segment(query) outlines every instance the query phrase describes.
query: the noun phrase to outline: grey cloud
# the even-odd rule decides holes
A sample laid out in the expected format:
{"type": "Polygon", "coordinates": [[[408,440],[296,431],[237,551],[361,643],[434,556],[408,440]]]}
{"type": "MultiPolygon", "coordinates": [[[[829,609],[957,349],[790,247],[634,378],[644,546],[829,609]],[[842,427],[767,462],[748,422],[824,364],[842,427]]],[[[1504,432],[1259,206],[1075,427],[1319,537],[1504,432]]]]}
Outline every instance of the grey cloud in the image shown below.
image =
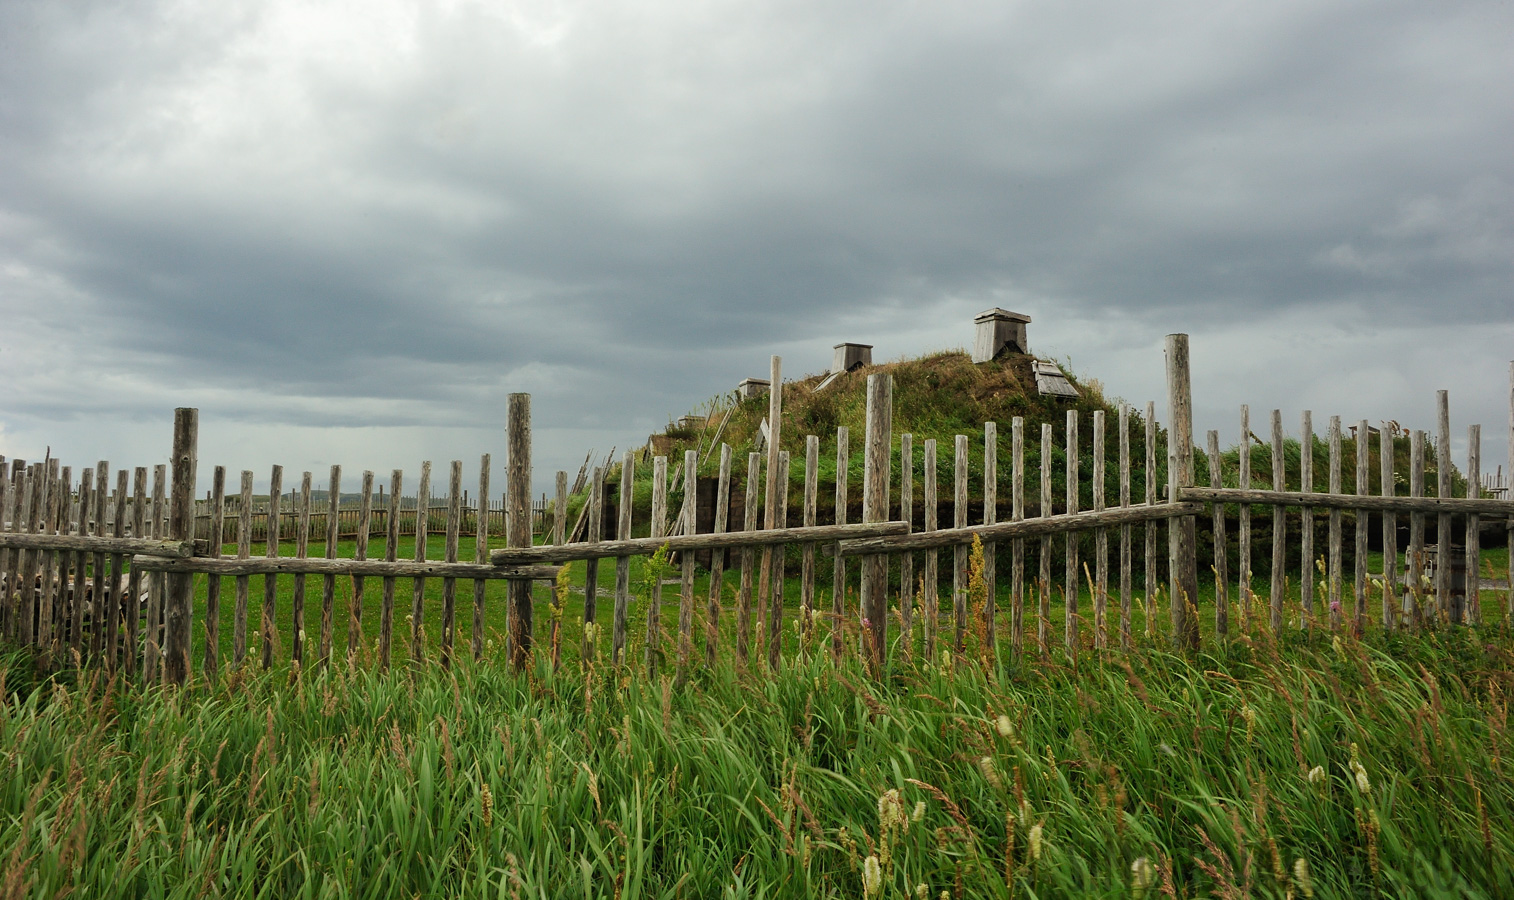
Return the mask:
{"type": "Polygon", "coordinates": [[[1433,300],[1438,322],[1501,327],[1514,268],[1514,63],[1505,51],[1514,29],[1507,5],[1321,2],[1214,5],[949,3],[883,8],[867,3],[450,6],[375,3],[354,14],[324,6],[7,4],[0,24],[0,302],[11,310],[22,352],[0,354],[0,375],[22,385],[7,434],[37,434],[51,416],[150,408],[199,384],[233,422],[433,428],[466,424],[519,388],[537,392],[543,425],[621,441],[766,367],[767,354],[787,348],[786,372],[819,371],[834,340],[871,340],[884,358],[928,350],[923,335],[965,344],[970,312],[994,304],[1027,308],[1048,346],[1115,365],[1125,351],[1069,325],[1116,316],[1148,342],[1166,331],[1275,334],[1301,310],[1366,310],[1381,327],[1414,330],[1433,300]],[[78,358],[79,372],[7,371],[8,361],[46,359],[76,338],[129,350],[78,358]],[[108,403],[88,395],[103,378],[129,393],[108,403]],[[46,311],[67,309],[78,329],[60,329],[46,311]]]}

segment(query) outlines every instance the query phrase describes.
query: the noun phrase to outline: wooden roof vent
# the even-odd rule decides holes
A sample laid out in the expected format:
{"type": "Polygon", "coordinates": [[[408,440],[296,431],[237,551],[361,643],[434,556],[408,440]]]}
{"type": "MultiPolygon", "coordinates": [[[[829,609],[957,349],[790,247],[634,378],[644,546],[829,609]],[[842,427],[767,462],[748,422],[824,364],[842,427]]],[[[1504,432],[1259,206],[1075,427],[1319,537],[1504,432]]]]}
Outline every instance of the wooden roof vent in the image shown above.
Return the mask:
{"type": "Polygon", "coordinates": [[[974,319],[976,330],[972,359],[973,363],[984,363],[998,358],[1005,353],[1029,353],[1026,326],[1032,319],[1027,315],[998,308],[992,308],[981,313],[974,319]]]}

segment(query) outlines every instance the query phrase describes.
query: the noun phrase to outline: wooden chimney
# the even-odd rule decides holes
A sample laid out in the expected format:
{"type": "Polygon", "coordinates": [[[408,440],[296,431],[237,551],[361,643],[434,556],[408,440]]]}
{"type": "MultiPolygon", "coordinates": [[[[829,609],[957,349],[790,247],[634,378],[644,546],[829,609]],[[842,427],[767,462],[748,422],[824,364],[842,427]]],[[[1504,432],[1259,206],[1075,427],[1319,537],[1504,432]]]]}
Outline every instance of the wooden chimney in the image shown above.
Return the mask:
{"type": "Polygon", "coordinates": [[[997,358],[1004,352],[1029,353],[1026,325],[1032,320],[1029,316],[999,308],[992,308],[981,313],[975,317],[976,332],[972,357],[973,363],[984,363],[997,358]]]}

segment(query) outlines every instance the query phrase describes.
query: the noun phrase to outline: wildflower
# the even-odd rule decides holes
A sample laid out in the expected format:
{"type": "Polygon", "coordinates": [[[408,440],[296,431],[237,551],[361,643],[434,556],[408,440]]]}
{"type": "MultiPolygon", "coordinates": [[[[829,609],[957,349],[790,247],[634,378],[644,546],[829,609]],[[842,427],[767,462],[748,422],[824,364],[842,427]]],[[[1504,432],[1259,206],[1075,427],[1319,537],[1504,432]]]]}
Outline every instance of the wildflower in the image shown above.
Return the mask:
{"type": "Polygon", "coordinates": [[[1314,894],[1313,886],[1308,864],[1304,858],[1300,857],[1295,860],[1293,868],[1293,878],[1298,887],[1301,894],[1306,898],[1312,898],[1314,894]]]}
{"type": "Polygon", "coordinates": [[[864,862],[863,871],[863,885],[865,897],[871,897],[880,893],[882,886],[882,874],[879,860],[877,856],[869,855],[864,862]]]}
{"type": "Polygon", "coordinates": [[[1326,774],[1323,766],[1316,766],[1310,770],[1307,776],[1309,783],[1316,786],[1324,784],[1326,780],[1326,774]]]}
{"type": "Polygon", "coordinates": [[[1132,886],[1132,891],[1137,900],[1146,896],[1147,892],[1154,886],[1156,877],[1155,868],[1148,857],[1142,856],[1135,859],[1131,864],[1132,886]]]}
{"type": "Polygon", "coordinates": [[[1011,737],[1014,732],[1013,726],[1008,716],[1001,713],[996,720],[996,728],[1000,736],[1005,737],[1011,737]]]}
{"type": "Polygon", "coordinates": [[[979,759],[979,768],[985,779],[995,788],[1002,788],[1003,784],[992,758],[987,755],[979,759]]]}
{"type": "Polygon", "coordinates": [[[1350,746],[1350,760],[1349,765],[1353,773],[1358,790],[1363,794],[1371,794],[1371,784],[1364,767],[1360,762],[1358,745],[1353,742],[1350,746]]]}
{"type": "Polygon", "coordinates": [[[481,790],[481,812],[484,826],[487,828],[492,825],[493,813],[493,799],[491,790],[488,784],[484,783],[481,790]]]}
{"type": "Polygon", "coordinates": [[[927,900],[929,889],[925,883],[916,884],[915,893],[917,900],[927,900]]]}
{"type": "Polygon", "coordinates": [[[887,831],[896,827],[903,827],[906,821],[903,804],[897,789],[890,789],[881,795],[878,802],[878,814],[881,831],[887,831]]]}
{"type": "Polygon", "coordinates": [[[1246,723],[1247,735],[1248,742],[1254,737],[1254,732],[1257,720],[1257,714],[1254,709],[1247,705],[1242,705],[1241,714],[1246,723]]]}
{"type": "Polygon", "coordinates": [[[911,821],[917,823],[923,820],[926,808],[924,800],[916,802],[913,812],[911,816],[911,821]]]}
{"type": "Polygon", "coordinates": [[[306,640],[306,633],[304,629],[300,629],[298,633],[299,638],[302,642],[306,640]]]}
{"type": "Polygon", "coordinates": [[[1042,825],[1038,823],[1031,827],[1029,834],[1029,848],[1032,861],[1040,860],[1043,848],[1043,829],[1042,825]]]}

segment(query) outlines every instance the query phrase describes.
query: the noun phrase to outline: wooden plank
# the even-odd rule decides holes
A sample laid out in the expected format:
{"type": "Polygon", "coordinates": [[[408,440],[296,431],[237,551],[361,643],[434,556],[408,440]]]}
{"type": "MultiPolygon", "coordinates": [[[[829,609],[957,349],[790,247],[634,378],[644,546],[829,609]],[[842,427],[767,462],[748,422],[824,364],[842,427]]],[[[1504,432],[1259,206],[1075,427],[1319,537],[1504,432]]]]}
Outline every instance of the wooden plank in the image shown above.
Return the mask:
{"type": "MultiPolygon", "coordinates": [[[[190,541],[194,540],[198,410],[191,408],[175,409],[172,457],[172,484],[169,533],[169,539],[190,541]]],[[[165,620],[167,637],[166,678],[172,684],[185,684],[192,669],[191,648],[193,577],[186,575],[172,575],[167,580],[167,606],[165,620]]]]}
{"type": "MultiPolygon", "coordinates": [[[[751,622],[755,551],[751,546],[741,548],[741,567],[737,603],[737,630],[736,651],[738,668],[744,670],[748,662],[751,634],[751,622]]],[[[748,455],[745,486],[744,531],[749,533],[757,530],[758,490],[761,479],[761,454],[753,452],[748,455]]]]}
{"type": "MultiPolygon", "coordinates": [[[[373,520],[373,498],[374,474],[372,470],[365,470],[362,475],[360,507],[356,531],[354,559],[360,561],[367,560],[373,520]]],[[[356,666],[363,636],[362,623],[362,614],[365,604],[365,576],[353,576],[352,594],[348,617],[347,658],[349,667],[356,666]]],[[[488,520],[482,510],[478,518],[481,524],[488,520]]],[[[481,498],[487,497],[487,493],[481,493],[481,498]]]]}
{"type": "MultiPolygon", "coordinates": [[[[39,609],[36,600],[37,594],[34,587],[40,574],[43,555],[41,549],[29,553],[17,544],[21,574],[18,589],[18,613],[20,620],[19,634],[22,646],[31,646],[36,644],[39,609]]],[[[22,509],[21,518],[27,535],[40,535],[45,518],[46,472],[43,463],[34,463],[27,469],[21,495],[22,509]]]]}
{"type": "MultiPolygon", "coordinates": [[[[677,657],[677,686],[682,687],[688,680],[693,652],[694,571],[695,564],[694,553],[683,551],[680,555],[681,573],[680,586],[679,631],[677,657]]],[[[686,450],[683,464],[684,478],[683,491],[684,495],[680,517],[687,524],[686,533],[693,534],[697,531],[697,480],[698,450],[686,450]]],[[[778,581],[780,592],[782,582],[778,581]]]]}
{"type": "MultiPolygon", "coordinates": [[[[1396,516],[1391,512],[1384,512],[1381,518],[1383,571],[1382,590],[1382,625],[1387,630],[1395,629],[1397,622],[1398,596],[1398,548],[1396,516]]],[[[1391,497],[1395,494],[1396,484],[1394,469],[1395,433],[1394,427],[1385,423],[1379,433],[1379,456],[1380,496],[1391,497]]]]}
{"type": "MultiPolygon", "coordinates": [[[[833,572],[831,646],[833,658],[839,660],[841,655],[845,617],[845,598],[847,579],[847,566],[843,555],[838,552],[834,555],[833,572]]],[[[837,428],[836,444],[837,450],[834,507],[834,522],[838,525],[845,525],[847,517],[847,495],[849,475],[849,430],[845,425],[837,428]]],[[[934,570],[929,568],[927,578],[934,574],[934,570]]],[[[932,449],[927,449],[928,454],[934,453],[932,449]]]]}
{"type": "MultiPolygon", "coordinates": [[[[912,658],[914,645],[914,615],[915,593],[914,554],[906,553],[899,556],[900,574],[900,591],[901,647],[906,658],[912,658]]],[[[900,439],[900,519],[913,525],[913,435],[905,432],[900,439]]]]}
{"type": "MultiPolygon", "coordinates": [[[[127,599],[119,590],[125,576],[126,560],[124,555],[112,553],[110,557],[110,566],[106,607],[105,654],[106,665],[112,674],[122,666],[122,650],[120,642],[120,631],[123,611],[127,606],[127,599]]],[[[114,495],[114,520],[112,524],[111,536],[118,539],[124,537],[129,499],[129,471],[123,467],[117,473],[114,495]]]]}
{"type": "MultiPolygon", "coordinates": [[[[1441,621],[1460,622],[1459,610],[1453,610],[1450,592],[1451,516],[1442,512],[1437,519],[1437,531],[1435,593],[1437,614],[1441,621]]],[[[1437,445],[1436,449],[1437,497],[1444,499],[1452,496],[1452,471],[1450,447],[1448,391],[1437,391],[1437,445]]]]}
{"type": "Polygon", "coordinates": [[[1211,492],[1206,488],[1184,488],[1184,498],[1197,495],[1178,503],[1161,504],[1151,507],[1112,508],[1100,512],[1088,511],[1070,514],[1057,514],[1019,521],[1000,522],[993,525],[970,525],[965,527],[906,533],[906,523],[900,522],[845,526],[857,530],[857,537],[840,541],[840,552],[848,557],[877,553],[889,553],[970,545],[974,539],[1003,541],[1009,539],[1095,531],[1100,528],[1115,527],[1124,523],[1137,524],[1149,521],[1163,521],[1203,512],[1203,501],[1198,498],[1211,492]],[[888,533],[863,537],[862,528],[888,533]]]}
{"type": "MultiPolygon", "coordinates": [[[[807,542],[802,547],[799,625],[800,631],[799,640],[801,652],[808,649],[813,632],[815,603],[815,543],[807,542]]],[[[808,434],[805,441],[806,446],[802,522],[805,527],[813,527],[816,523],[818,508],[818,466],[819,444],[818,436],[808,434]]]]}
{"type": "MultiPolygon", "coordinates": [[[[779,456],[781,451],[782,399],[781,358],[775,354],[771,359],[768,424],[769,428],[769,439],[767,443],[767,478],[764,505],[764,529],[771,530],[777,527],[778,492],[787,490],[787,482],[780,483],[779,456]]],[[[760,621],[767,608],[772,590],[773,547],[763,546],[757,600],[760,621]]],[[[759,629],[758,639],[759,651],[763,643],[764,637],[759,629]]],[[[767,634],[768,640],[781,640],[781,635],[767,634]]],[[[777,590],[780,606],[782,585],[777,585],[777,590]]]]}
{"type": "MultiPolygon", "coordinates": [[[[1093,600],[1095,617],[1094,646],[1101,651],[1107,649],[1108,552],[1108,529],[1101,528],[1095,532],[1095,579],[1093,600]]],[[[1092,496],[1094,512],[1105,510],[1105,423],[1103,410],[1095,410],[1093,414],[1092,455],[1093,473],[1092,496]]]]}
{"type": "MultiPolygon", "coordinates": [[[[0,544],[0,636],[14,640],[19,618],[17,608],[19,584],[20,557],[23,551],[0,544]]],[[[0,455],[0,537],[13,533],[23,527],[19,510],[19,494],[18,487],[23,465],[21,460],[11,460],[11,473],[7,475],[4,457],[0,455]]]]}
{"type": "MultiPolygon", "coordinates": [[[[1243,503],[1239,508],[1238,525],[1238,565],[1237,580],[1238,590],[1237,599],[1241,608],[1240,616],[1243,631],[1249,631],[1253,604],[1251,549],[1251,507],[1243,503]]],[[[1249,405],[1243,404],[1240,409],[1241,428],[1238,463],[1238,487],[1248,490],[1251,486],[1251,447],[1249,417],[1249,405]]]]}
{"type": "MultiPolygon", "coordinates": [[[[158,680],[162,669],[165,636],[163,632],[163,605],[165,578],[163,572],[151,572],[148,581],[148,610],[147,617],[148,629],[143,669],[144,677],[149,683],[158,680]]],[[[153,491],[151,511],[151,532],[153,537],[161,539],[167,535],[163,523],[165,507],[166,466],[156,464],[153,468],[153,491]]]]}
{"type": "MultiPolygon", "coordinates": [[[[1426,561],[1425,546],[1425,517],[1423,511],[1410,511],[1410,542],[1408,554],[1406,579],[1409,589],[1405,602],[1406,606],[1413,605],[1405,611],[1411,616],[1411,623],[1416,627],[1422,624],[1421,618],[1424,610],[1423,598],[1425,590],[1423,579],[1426,561]]],[[[1409,499],[1416,500],[1422,498],[1425,475],[1425,465],[1424,452],[1427,441],[1425,432],[1413,429],[1410,434],[1410,470],[1409,499]]]]}
{"type": "MultiPolygon", "coordinates": [[[[56,653],[58,625],[55,606],[59,580],[57,571],[60,563],[60,553],[55,550],[43,551],[41,570],[41,590],[38,604],[36,645],[56,653]]],[[[42,528],[47,534],[62,534],[59,524],[64,512],[63,496],[67,493],[71,470],[64,466],[60,477],[58,459],[49,459],[44,469],[44,493],[41,507],[44,513],[42,528]]]]}
{"type": "MultiPolygon", "coordinates": [[[[19,622],[17,633],[23,647],[35,644],[38,612],[34,588],[43,556],[41,550],[29,552],[19,545],[15,545],[20,575],[17,591],[17,615],[19,622]]],[[[42,501],[45,495],[45,469],[41,463],[34,463],[25,470],[19,490],[18,505],[21,529],[14,537],[39,534],[45,514],[42,501]]]]}
{"type": "MultiPolygon", "coordinates": [[[[769,672],[776,673],[781,665],[781,652],[784,634],[783,622],[785,571],[785,546],[771,545],[773,552],[772,584],[773,590],[768,609],[767,642],[767,664],[769,672]]],[[[791,476],[791,453],[782,450],[779,455],[780,489],[777,495],[777,509],[773,520],[783,527],[787,521],[788,486],[791,476]]]]}
{"type": "MultiPolygon", "coordinates": [[[[1187,334],[1167,335],[1166,349],[1170,415],[1170,450],[1177,469],[1170,471],[1170,483],[1179,490],[1194,484],[1191,380],[1189,368],[1189,343],[1187,334]]],[[[1174,586],[1171,608],[1173,612],[1174,641],[1180,648],[1197,649],[1199,642],[1199,630],[1195,605],[1197,601],[1196,524],[1195,517],[1182,517],[1170,526],[1170,551],[1174,586]]]]}
{"type": "MultiPolygon", "coordinates": [[[[1070,658],[1076,655],[1079,645],[1079,616],[1078,612],[1080,585],[1078,535],[1068,531],[1064,536],[1065,569],[1064,586],[1064,650],[1070,658]]],[[[1079,450],[1078,417],[1076,410],[1066,411],[1065,442],[1065,512],[1070,515],[1079,512],[1079,450]]]]}
{"type": "MultiPolygon", "coordinates": [[[[18,581],[14,559],[15,550],[0,544],[0,636],[9,638],[14,617],[13,612],[12,595],[18,581]]],[[[11,477],[6,474],[6,457],[0,453],[0,537],[10,532],[16,524],[12,505],[14,498],[11,477]]]]}
{"type": "MultiPolygon", "coordinates": [[[[983,569],[982,576],[986,589],[986,594],[983,609],[985,652],[987,660],[996,660],[995,648],[997,611],[997,542],[983,542],[983,569]]],[[[983,525],[997,524],[997,456],[998,450],[997,423],[990,421],[984,423],[984,440],[983,525]]]]}
{"type": "MultiPolygon", "coordinates": [[[[386,521],[385,562],[397,562],[400,527],[403,475],[401,469],[393,469],[391,473],[391,488],[386,521]]],[[[382,582],[381,614],[379,650],[380,666],[383,671],[391,666],[392,654],[393,622],[395,599],[395,577],[385,576],[382,582]]]]}
{"type": "MultiPolygon", "coordinates": [[[[892,442],[892,377],[885,372],[867,375],[864,456],[863,521],[868,524],[880,523],[889,519],[892,442]]],[[[875,680],[884,678],[886,667],[888,606],[887,602],[888,558],[881,553],[862,558],[861,603],[862,608],[864,660],[875,680]]],[[[958,439],[965,451],[966,437],[958,439]]]]}
{"type": "MultiPolygon", "coordinates": [[[[489,518],[488,499],[490,490],[491,454],[485,453],[481,455],[478,488],[479,505],[475,518],[475,564],[488,565],[489,518]]],[[[485,645],[486,579],[476,578],[473,582],[473,613],[471,635],[471,650],[474,661],[481,660],[485,645]]]]}
{"type": "MultiPolygon", "coordinates": [[[[1300,587],[1302,612],[1301,627],[1306,630],[1311,627],[1315,618],[1314,590],[1316,578],[1314,544],[1314,508],[1306,505],[1301,512],[1301,537],[1300,587]]],[[[1301,419],[1301,457],[1300,492],[1305,493],[1314,492],[1314,474],[1312,412],[1304,409],[1301,419]]]]}
{"type": "MultiPolygon", "coordinates": [[[[207,679],[213,683],[219,678],[219,637],[221,581],[219,577],[207,578],[207,598],[205,610],[205,645],[203,665],[207,679]]],[[[224,537],[225,487],[225,466],[215,466],[213,470],[210,531],[207,539],[213,553],[220,555],[224,537]]],[[[102,592],[97,588],[95,597],[100,597],[102,592]]]]}
{"type": "MultiPolygon", "coordinates": [[[[1473,512],[1467,517],[1465,542],[1466,584],[1465,595],[1466,601],[1464,622],[1475,625],[1481,625],[1480,586],[1481,558],[1480,549],[1480,516],[1473,512]]],[[[1474,500],[1479,498],[1481,477],[1481,429],[1479,424],[1469,426],[1468,440],[1467,499],[1474,500]]],[[[1365,558],[1364,536],[1358,538],[1359,554],[1365,558]]]]}
{"type": "MultiPolygon", "coordinates": [[[[1158,591],[1157,570],[1157,522],[1149,521],[1145,524],[1144,545],[1144,589],[1145,631],[1148,638],[1155,636],[1158,591]]],[[[1144,427],[1145,467],[1144,502],[1147,507],[1157,503],[1156,484],[1156,426],[1154,401],[1148,401],[1146,405],[1144,427]]]]}
{"type": "Polygon", "coordinates": [[[146,572],[207,573],[220,576],[282,574],[294,575],[375,576],[402,578],[432,577],[465,579],[549,581],[557,577],[561,567],[550,565],[501,566],[460,562],[392,560],[305,557],[255,557],[244,559],[233,556],[180,558],[135,556],[132,563],[146,572]]]}
{"type": "MultiPolygon", "coordinates": [[[[1282,630],[1284,602],[1286,593],[1286,567],[1287,521],[1285,506],[1274,504],[1271,509],[1272,523],[1272,554],[1269,605],[1269,625],[1274,636],[1282,630]]],[[[1286,488],[1286,462],[1284,454],[1284,440],[1281,411],[1275,408],[1271,413],[1271,459],[1273,492],[1283,492],[1286,488]]]]}
{"type": "MultiPolygon", "coordinates": [[[[1023,658],[1024,630],[1024,540],[1016,537],[1011,544],[1011,657],[1017,662],[1023,658]]],[[[1024,521],[1024,418],[1016,415],[1012,420],[1011,477],[1012,508],[1011,520],[1015,522],[1024,521]]]]}
{"type": "MultiPolygon", "coordinates": [[[[66,562],[64,571],[67,593],[68,641],[71,663],[77,667],[82,664],[85,645],[82,638],[85,576],[89,555],[85,550],[79,550],[73,557],[74,578],[67,579],[66,562]]],[[[79,537],[87,539],[89,512],[93,497],[93,471],[86,467],[81,470],[78,492],[77,519],[76,531],[79,537]]]]}
{"type": "MultiPolygon", "coordinates": [[[[627,621],[629,605],[629,582],[630,558],[627,553],[616,558],[616,577],[615,598],[612,629],[612,664],[619,666],[623,661],[623,655],[627,637],[627,621]]],[[[622,462],[616,537],[623,540],[630,538],[632,525],[635,452],[627,449],[622,462]]]]}
{"type": "MultiPolygon", "coordinates": [[[[1229,637],[1229,619],[1227,559],[1228,553],[1224,504],[1215,502],[1212,506],[1212,527],[1214,551],[1215,603],[1216,635],[1223,640],[1229,637]]],[[[1209,476],[1211,487],[1223,488],[1223,479],[1217,430],[1209,430],[1207,434],[1207,448],[1209,460],[1209,476]]]]}
{"type": "MultiPolygon", "coordinates": [[[[305,604],[307,581],[306,574],[298,573],[294,577],[292,598],[291,649],[291,662],[297,665],[303,665],[305,636],[305,604]]],[[[295,500],[296,531],[296,557],[303,560],[309,556],[309,539],[311,523],[312,472],[302,472],[300,491],[295,500]]]]}
{"type": "MultiPolygon", "coordinates": [[[[965,635],[968,622],[968,571],[969,545],[956,543],[953,547],[953,620],[954,628],[952,648],[960,666],[960,657],[965,649],[965,635]]],[[[961,529],[968,526],[968,440],[966,435],[958,434],[954,440],[954,528],[961,529]]]]}
{"type": "Polygon", "coordinates": [[[1368,495],[1261,491],[1246,491],[1237,489],[1185,488],[1180,493],[1181,500],[1197,502],[1238,502],[1273,503],[1293,507],[1317,507],[1343,510],[1356,509],[1379,511],[1434,513],[1443,512],[1449,515],[1475,514],[1502,517],[1514,515],[1514,501],[1478,498],[1394,497],[1368,495]]]}
{"type": "MultiPolygon", "coordinates": [[[[926,660],[935,665],[936,636],[939,625],[939,589],[938,554],[933,548],[924,553],[924,593],[923,600],[925,621],[924,636],[926,660]]],[[[937,444],[936,439],[926,439],[923,450],[924,482],[923,498],[924,506],[924,533],[937,531],[939,505],[938,501],[937,444]]]]}
{"type": "MultiPolygon", "coordinates": [[[[526,393],[511,393],[508,398],[507,433],[507,547],[526,548],[533,544],[531,513],[531,432],[530,395],[526,393]]],[[[532,583],[526,580],[513,580],[508,583],[508,634],[511,664],[517,673],[525,671],[532,653],[533,624],[532,583]]]]}
{"type": "MultiPolygon", "coordinates": [[[[1051,530],[1041,534],[1039,552],[1038,607],[1038,654],[1043,662],[1048,661],[1051,638],[1050,629],[1051,558],[1051,530]]],[[[1049,423],[1043,423],[1041,433],[1039,494],[1042,520],[1049,519],[1053,514],[1051,487],[1052,428],[1049,423]]]]}
{"type": "Polygon", "coordinates": [[[0,534],[0,547],[17,548],[29,550],[73,553],[78,552],[90,553],[99,552],[186,558],[196,555],[197,545],[192,541],[162,540],[150,538],[118,538],[93,535],[10,532],[0,534]]]}
{"type": "MultiPolygon", "coordinates": [[[[1329,604],[1330,624],[1332,631],[1339,630],[1343,623],[1341,590],[1342,570],[1342,513],[1340,508],[1331,507],[1329,514],[1327,594],[1329,604]]],[[[1328,437],[1329,457],[1328,492],[1335,495],[1341,495],[1342,473],[1341,454],[1343,449],[1339,416],[1331,416],[1329,422],[1328,437]]]]}
{"type": "MultiPolygon", "coordinates": [[[[583,608],[584,640],[581,649],[581,659],[587,659],[590,652],[589,639],[594,631],[589,627],[595,625],[597,618],[597,602],[599,558],[592,558],[585,561],[585,599],[583,608]]],[[[603,502],[605,467],[595,465],[591,479],[591,494],[589,502],[590,515],[587,534],[588,543],[599,543],[603,537],[603,502]]]]}
{"type": "MultiPolygon", "coordinates": [[[[325,549],[325,558],[336,559],[340,533],[341,466],[335,465],[330,467],[327,503],[325,549]]],[[[319,646],[318,653],[319,663],[323,668],[329,666],[334,633],[335,576],[328,575],[323,578],[319,646]]]]}
{"type": "MultiPolygon", "coordinates": [[[[720,610],[723,600],[725,550],[713,549],[711,554],[707,619],[705,663],[707,667],[715,667],[719,633],[718,628],[720,610]]],[[[716,507],[713,531],[717,534],[727,533],[730,501],[732,450],[728,444],[721,444],[716,507]]],[[[813,596],[813,553],[810,557],[811,598],[813,596]]],[[[618,533],[618,537],[628,536],[618,533]]],[[[807,504],[813,505],[807,498],[807,504]]],[[[813,510],[808,514],[813,517],[813,510]]]]}
{"type": "MultiPolygon", "coordinates": [[[[462,460],[453,460],[450,465],[446,523],[444,545],[444,561],[449,564],[458,563],[461,526],[462,460]]],[[[443,601],[440,656],[443,668],[451,668],[456,640],[456,577],[443,576],[443,601]]]]}
{"type": "MultiPolygon", "coordinates": [[[[127,675],[134,676],[138,670],[138,656],[140,652],[141,593],[142,587],[140,570],[132,566],[128,578],[128,595],[122,605],[127,631],[127,638],[124,656],[127,675]]],[[[132,533],[135,538],[146,534],[147,505],[146,500],[147,467],[136,467],[133,476],[133,516],[132,533]]]]}
{"type": "MultiPolygon", "coordinates": [[[[1368,513],[1358,505],[1353,518],[1355,544],[1353,632],[1359,637],[1365,633],[1367,597],[1368,513]]],[[[1363,497],[1369,493],[1370,448],[1367,420],[1363,419],[1359,421],[1354,441],[1356,453],[1356,494],[1363,497]]]]}
{"type": "MultiPolygon", "coordinates": [[[[652,580],[647,615],[647,628],[645,646],[645,663],[649,677],[655,676],[657,662],[662,650],[662,636],[660,622],[662,595],[662,578],[660,574],[652,580]]],[[[668,457],[656,456],[653,460],[653,479],[651,509],[651,540],[656,541],[663,538],[667,531],[666,511],[667,497],[668,457]]]]}
{"type": "MultiPolygon", "coordinates": [[[[425,562],[428,557],[431,461],[422,462],[419,484],[416,497],[415,538],[413,560],[418,563],[425,562]]],[[[410,658],[412,663],[418,663],[424,660],[423,626],[425,586],[426,581],[424,577],[413,579],[412,596],[412,610],[410,616],[410,658]]]]}
{"type": "MultiPolygon", "coordinates": [[[[568,498],[570,494],[566,471],[560,470],[556,473],[553,538],[551,543],[561,546],[577,538],[578,527],[576,522],[572,533],[565,531],[568,498]]],[[[561,631],[564,614],[563,600],[554,586],[550,599],[551,611],[548,640],[554,672],[560,667],[561,659],[560,651],[561,631]]],[[[590,496],[581,509],[579,520],[586,523],[592,503],[590,496]]],[[[586,457],[585,465],[589,464],[586,457]]]]}
{"type": "MultiPolygon", "coordinates": [[[[1131,599],[1132,539],[1131,525],[1120,525],[1120,603],[1121,607],[1120,644],[1122,651],[1129,652],[1131,645],[1131,599]]],[[[1130,487],[1131,467],[1129,429],[1129,405],[1122,401],[1119,408],[1118,420],[1119,436],[1119,503],[1121,508],[1129,508],[1131,504],[1130,487]]]]}

